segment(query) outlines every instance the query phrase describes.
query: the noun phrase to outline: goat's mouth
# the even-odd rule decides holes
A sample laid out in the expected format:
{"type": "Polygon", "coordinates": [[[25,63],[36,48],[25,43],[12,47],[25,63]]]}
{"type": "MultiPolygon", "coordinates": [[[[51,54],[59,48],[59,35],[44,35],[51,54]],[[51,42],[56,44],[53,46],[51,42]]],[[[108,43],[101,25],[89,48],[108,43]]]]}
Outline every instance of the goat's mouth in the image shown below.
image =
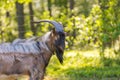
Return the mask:
{"type": "Polygon", "coordinates": [[[61,64],[63,63],[63,57],[64,49],[61,47],[56,47],[56,55],[58,59],[61,64]]]}

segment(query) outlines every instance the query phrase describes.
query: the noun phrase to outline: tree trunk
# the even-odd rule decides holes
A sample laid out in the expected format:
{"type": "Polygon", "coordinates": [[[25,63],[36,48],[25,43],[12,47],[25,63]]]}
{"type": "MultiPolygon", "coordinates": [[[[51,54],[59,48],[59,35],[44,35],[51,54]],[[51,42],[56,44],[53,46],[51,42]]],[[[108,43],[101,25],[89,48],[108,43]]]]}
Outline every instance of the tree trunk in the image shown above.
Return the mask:
{"type": "Polygon", "coordinates": [[[21,4],[17,2],[16,3],[16,13],[18,25],[18,27],[19,35],[18,33],[19,38],[24,38],[25,31],[24,26],[24,9],[23,4],[21,4]]]}
{"type": "Polygon", "coordinates": [[[71,11],[72,9],[73,11],[74,6],[74,2],[75,4],[74,0],[69,0],[70,6],[69,6],[71,11]]]}
{"type": "Polygon", "coordinates": [[[48,7],[49,15],[52,16],[51,4],[51,0],[47,0],[48,2],[48,7]]]}
{"type": "MultiPolygon", "coordinates": [[[[74,4],[75,4],[74,0],[69,0],[69,7],[71,11],[74,9],[74,4]]],[[[73,12],[72,12],[70,16],[71,17],[74,15],[73,12]]]]}
{"type": "Polygon", "coordinates": [[[34,37],[36,34],[36,30],[34,24],[32,23],[34,20],[33,16],[34,16],[33,8],[32,7],[32,3],[30,2],[29,4],[29,8],[30,20],[31,32],[32,30],[34,37]]]}

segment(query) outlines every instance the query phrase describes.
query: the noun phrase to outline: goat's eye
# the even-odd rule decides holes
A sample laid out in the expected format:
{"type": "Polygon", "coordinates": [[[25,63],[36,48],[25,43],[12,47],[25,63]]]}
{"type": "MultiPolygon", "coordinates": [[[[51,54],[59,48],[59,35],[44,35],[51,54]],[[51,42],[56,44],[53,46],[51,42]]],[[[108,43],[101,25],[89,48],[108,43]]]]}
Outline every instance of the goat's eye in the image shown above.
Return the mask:
{"type": "Polygon", "coordinates": [[[56,40],[60,38],[60,36],[58,35],[56,36],[55,37],[56,40]]]}

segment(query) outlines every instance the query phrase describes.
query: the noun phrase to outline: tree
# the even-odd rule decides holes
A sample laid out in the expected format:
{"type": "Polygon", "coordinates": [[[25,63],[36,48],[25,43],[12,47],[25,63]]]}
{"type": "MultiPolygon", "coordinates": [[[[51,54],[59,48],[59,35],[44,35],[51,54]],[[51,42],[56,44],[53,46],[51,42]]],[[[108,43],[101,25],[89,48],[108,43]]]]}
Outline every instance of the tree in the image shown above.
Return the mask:
{"type": "MultiPolygon", "coordinates": [[[[101,43],[101,47],[102,51],[101,54],[104,58],[104,52],[106,48],[111,48],[113,49],[115,53],[119,53],[120,52],[120,45],[116,47],[119,47],[119,49],[116,50],[115,47],[117,46],[115,45],[116,41],[119,41],[120,29],[120,18],[119,20],[120,13],[119,15],[120,11],[120,1],[118,0],[109,0],[111,1],[107,0],[99,0],[99,3],[101,11],[101,21],[102,19],[101,24],[101,26],[102,34],[100,39],[102,44],[101,43]]],[[[120,44],[120,43],[116,43],[119,44],[120,44]]]]}
{"type": "Polygon", "coordinates": [[[70,6],[70,10],[73,10],[75,2],[73,1],[75,0],[69,0],[70,6]]]}
{"type": "Polygon", "coordinates": [[[51,0],[47,0],[48,2],[48,7],[49,15],[52,16],[52,8],[51,10],[52,5],[51,0]]]}
{"type": "Polygon", "coordinates": [[[33,15],[34,16],[33,8],[32,7],[32,3],[30,2],[29,4],[29,8],[30,20],[31,31],[33,32],[33,35],[36,35],[36,30],[34,24],[33,23],[34,19],[33,15]]]}
{"type": "Polygon", "coordinates": [[[16,4],[16,13],[18,26],[19,35],[18,33],[19,38],[24,38],[25,36],[24,37],[25,32],[24,25],[24,10],[23,3],[19,3],[18,2],[14,3],[16,4]]]}

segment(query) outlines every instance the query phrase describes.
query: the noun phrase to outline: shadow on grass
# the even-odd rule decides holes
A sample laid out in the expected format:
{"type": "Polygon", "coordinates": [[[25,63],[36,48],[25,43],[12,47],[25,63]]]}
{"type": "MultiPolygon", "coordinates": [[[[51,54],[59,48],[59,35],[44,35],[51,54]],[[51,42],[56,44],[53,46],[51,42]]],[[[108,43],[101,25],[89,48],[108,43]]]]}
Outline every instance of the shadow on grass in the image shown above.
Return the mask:
{"type": "Polygon", "coordinates": [[[91,65],[85,67],[79,68],[81,67],[74,68],[76,67],[70,68],[69,68],[63,71],[66,75],[64,76],[66,76],[70,79],[68,80],[120,80],[120,59],[118,58],[110,59],[112,58],[106,58],[102,59],[100,63],[101,63],[104,65],[100,67],[90,67],[93,65],[89,66],[91,65]]]}
{"type": "Polygon", "coordinates": [[[119,80],[120,78],[120,67],[102,67],[104,68],[100,67],[102,68],[90,67],[85,67],[83,68],[70,68],[63,71],[66,75],[64,75],[70,79],[67,80],[119,80]]]}
{"type": "Polygon", "coordinates": [[[110,59],[112,58],[105,58],[105,57],[101,59],[101,63],[102,62],[104,66],[109,66],[107,67],[112,66],[120,66],[120,59],[118,58],[110,59]]]}

